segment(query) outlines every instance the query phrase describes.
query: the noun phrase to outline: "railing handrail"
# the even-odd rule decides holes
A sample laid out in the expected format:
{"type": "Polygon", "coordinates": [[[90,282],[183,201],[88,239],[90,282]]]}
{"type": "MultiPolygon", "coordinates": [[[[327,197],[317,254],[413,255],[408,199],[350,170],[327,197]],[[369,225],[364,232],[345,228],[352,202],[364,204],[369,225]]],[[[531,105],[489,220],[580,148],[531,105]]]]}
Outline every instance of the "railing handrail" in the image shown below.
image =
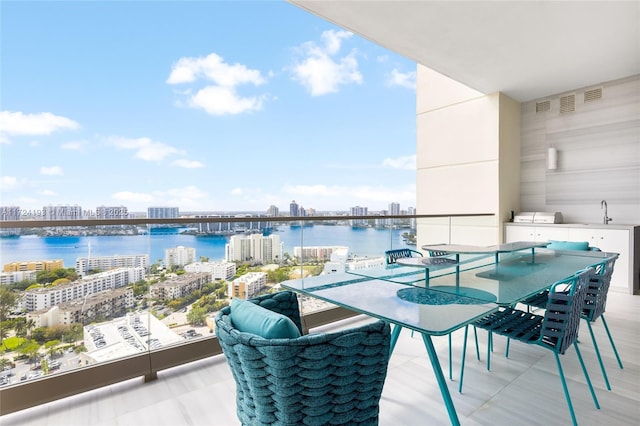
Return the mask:
{"type": "Polygon", "coordinates": [[[425,214],[403,215],[337,215],[315,216],[256,216],[234,217],[211,217],[207,216],[199,217],[192,216],[175,218],[145,218],[123,219],[95,219],[53,220],[0,220],[0,229],[25,228],[43,228],[63,226],[93,226],[116,225],[179,224],[218,223],[257,222],[294,222],[364,220],[389,219],[409,219],[462,217],[495,216],[495,213],[449,213],[447,214],[425,214]]]}

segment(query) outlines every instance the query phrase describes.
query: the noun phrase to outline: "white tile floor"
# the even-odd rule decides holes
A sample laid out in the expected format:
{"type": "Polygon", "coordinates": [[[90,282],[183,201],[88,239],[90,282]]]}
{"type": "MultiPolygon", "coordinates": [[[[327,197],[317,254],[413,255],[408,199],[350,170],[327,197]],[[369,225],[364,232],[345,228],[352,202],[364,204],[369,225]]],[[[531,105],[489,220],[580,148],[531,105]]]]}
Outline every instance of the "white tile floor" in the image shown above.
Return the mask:
{"type": "MultiPolygon", "coordinates": [[[[239,425],[235,412],[235,386],[228,367],[222,355],[158,373],[158,380],[148,383],[136,379],[0,417],[0,426],[146,425],[160,426],[189,425],[239,425]]],[[[476,361],[470,337],[464,383],[464,393],[458,394],[459,366],[463,332],[454,333],[454,378],[449,387],[462,425],[565,425],[571,423],[552,353],[541,348],[516,342],[512,343],[509,360],[504,357],[504,339],[495,337],[491,371],[486,370],[486,332],[479,331],[482,361],[476,361]]],[[[624,370],[619,370],[600,321],[594,325],[612,387],[611,391],[606,391],[586,326],[582,324],[581,349],[602,408],[595,409],[573,348],[562,359],[579,425],[636,425],[640,420],[640,297],[610,292],[606,317],[624,364],[624,370]]],[[[449,420],[421,339],[416,333],[413,339],[407,330],[402,333],[391,360],[380,407],[380,424],[384,426],[417,425],[448,425],[449,420]]],[[[446,377],[448,355],[446,336],[434,339],[446,377]]]]}

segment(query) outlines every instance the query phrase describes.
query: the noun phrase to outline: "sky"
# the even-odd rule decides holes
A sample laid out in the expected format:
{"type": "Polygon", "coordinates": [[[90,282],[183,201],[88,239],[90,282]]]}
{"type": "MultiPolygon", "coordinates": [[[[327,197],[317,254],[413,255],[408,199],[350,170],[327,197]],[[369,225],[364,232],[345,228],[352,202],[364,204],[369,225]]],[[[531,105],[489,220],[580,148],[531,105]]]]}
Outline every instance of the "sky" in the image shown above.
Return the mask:
{"type": "Polygon", "coordinates": [[[131,211],[143,211],[152,206],[180,207],[180,211],[265,211],[273,204],[286,213],[292,199],[305,208],[320,211],[342,211],[358,205],[373,211],[387,209],[390,202],[400,203],[402,209],[415,206],[415,154],[416,148],[415,63],[284,1],[55,1],[1,0],[0,9],[0,206],[18,206],[24,210],[37,210],[49,205],[78,205],[89,212],[99,206],[125,206],[131,211]]]}

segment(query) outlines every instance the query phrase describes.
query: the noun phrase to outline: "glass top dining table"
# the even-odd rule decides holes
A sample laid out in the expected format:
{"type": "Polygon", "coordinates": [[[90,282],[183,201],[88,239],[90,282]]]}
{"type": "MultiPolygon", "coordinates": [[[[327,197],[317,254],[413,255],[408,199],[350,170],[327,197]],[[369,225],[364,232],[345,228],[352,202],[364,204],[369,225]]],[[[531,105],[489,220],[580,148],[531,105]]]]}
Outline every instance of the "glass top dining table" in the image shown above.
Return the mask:
{"type": "Polygon", "coordinates": [[[502,253],[497,264],[493,253],[466,253],[470,258],[460,258],[459,262],[438,269],[426,280],[424,271],[414,266],[391,265],[284,281],[282,287],[350,309],[395,324],[399,333],[401,326],[421,333],[435,375],[452,425],[458,425],[459,421],[430,336],[446,335],[466,326],[504,306],[510,305],[547,288],[557,281],[570,276],[582,269],[604,261],[615,254],[600,252],[557,251],[538,248],[535,252],[519,251],[502,253]]]}
{"type": "Polygon", "coordinates": [[[443,265],[434,270],[431,265],[421,263],[421,257],[409,258],[410,262],[356,270],[347,272],[353,275],[378,279],[418,287],[422,287],[459,296],[474,298],[504,306],[509,306],[544,290],[555,282],[570,276],[574,273],[587,267],[604,261],[615,254],[595,251],[562,251],[537,248],[534,255],[528,251],[502,252],[499,262],[495,262],[493,255],[467,258],[461,257],[458,264],[443,265]],[[429,269],[428,278],[421,269],[429,269]]]}
{"type": "Polygon", "coordinates": [[[499,305],[477,299],[439,291],[424,287],[344,273],[337,273],[285,281],[281,283],[281,287],[347,308],[353,311],[386,321],[395,325],[391,338],[394,342],[402,328],[409,328],[421,334],[452,425],[460,424],[431,336],[446,335],[471,323],[497,310],[499,305]]]}

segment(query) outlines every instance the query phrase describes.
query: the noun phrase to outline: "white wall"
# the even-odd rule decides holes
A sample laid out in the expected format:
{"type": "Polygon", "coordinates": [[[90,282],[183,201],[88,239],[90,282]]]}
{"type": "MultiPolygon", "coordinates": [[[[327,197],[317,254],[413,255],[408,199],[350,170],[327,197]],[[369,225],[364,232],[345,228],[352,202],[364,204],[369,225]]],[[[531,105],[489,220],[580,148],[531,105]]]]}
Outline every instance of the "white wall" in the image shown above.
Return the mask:
{"type": "Polygon", "coordinates": [[[520,104],[499,93],[485,95],[419,64],[417,75],[417,213],[422,214],[467,214],[490,213],[494,216],[468,218],[422,219],[418,221],[418,246],[429,243],[494,244],[502,241],[502,224],[510,215],[510,211],[517,208],[519,202],[520,104]]]}
{"type": "Polygon", "coordinates": [[[609,216],[613,218],[612,224],[640,224],[640,75],[555,95],[521,104],[521,211],[559,211],[563,213],[565,223],[602,223],[603,217],[600,201],[607,200],[609,216]],[[575,111],[560,114],[560,97],[568,94],[575,94],[575,111]],[[550,145],[558,150],[558,169],[546,170],[546,152],[550,145]],[[584,91],[602,87],[602,99],[584,103],[584,91]],[[550,100],[550,107],[548,111],[536,113],[536,103],[550,100]]]}

